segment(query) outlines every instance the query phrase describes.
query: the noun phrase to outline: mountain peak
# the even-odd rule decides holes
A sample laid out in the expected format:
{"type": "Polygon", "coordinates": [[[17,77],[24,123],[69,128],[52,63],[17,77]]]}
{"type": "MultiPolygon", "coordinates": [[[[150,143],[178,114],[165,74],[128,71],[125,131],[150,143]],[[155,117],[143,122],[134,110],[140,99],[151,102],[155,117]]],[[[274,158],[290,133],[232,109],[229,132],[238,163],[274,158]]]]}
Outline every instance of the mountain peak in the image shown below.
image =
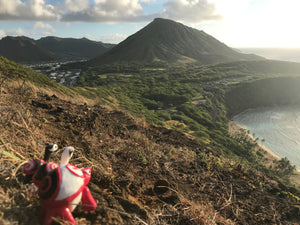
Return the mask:
{"type": "Polygon", "coordinates": [[[163,18],[158,18],[160,17],[156,18],[151,22],[154,23],[152,22],[157,22],[161,23],[163,22],[174,23],[178,23],[174,21],[169,19],[163,18]]]}
{"type": "Polygon", "coordinates": [[[125,62],[151,63],[157,61],[172,63],[185,62],[197,62],[205,64],[253,59],[258,59],[258,57],[251,56],[239,53],[230,48],[213,37],[204,32],[184,25],[184,24],[176,22],[172,20],[161,18],[155,18],[152,22],[116,46],[105,54],[91,61],[91,63],[95,65],[100,64],[118,63],[125,62]]]}

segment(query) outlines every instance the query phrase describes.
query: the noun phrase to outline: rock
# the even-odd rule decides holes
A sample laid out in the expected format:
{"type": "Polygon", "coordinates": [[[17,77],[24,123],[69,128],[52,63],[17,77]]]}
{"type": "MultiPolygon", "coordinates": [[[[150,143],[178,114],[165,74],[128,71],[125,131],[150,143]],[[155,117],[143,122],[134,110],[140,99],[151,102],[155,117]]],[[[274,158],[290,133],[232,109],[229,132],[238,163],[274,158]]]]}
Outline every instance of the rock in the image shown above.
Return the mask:
{"type": "Polygon", "coordinates": [[[51,109],[54,107],[50,104],[48,104],[46,103],[40,102],[33,100],[32,99],[32,104],[33,106],[45,109],[51,109]]]}

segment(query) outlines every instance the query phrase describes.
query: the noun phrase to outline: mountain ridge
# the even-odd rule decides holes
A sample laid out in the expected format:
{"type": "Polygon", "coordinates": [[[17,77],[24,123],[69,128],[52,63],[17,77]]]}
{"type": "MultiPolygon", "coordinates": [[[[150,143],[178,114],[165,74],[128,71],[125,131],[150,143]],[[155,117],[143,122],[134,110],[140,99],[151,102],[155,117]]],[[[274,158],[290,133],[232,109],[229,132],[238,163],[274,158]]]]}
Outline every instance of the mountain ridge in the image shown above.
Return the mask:
{"type": "Polygon", "coordinates": [[[75,38],[61,38],[53,36],[47,36],[49,37],[44,37],[39,39],[36,41],[38,45],[52,52],[60,58],[89,58],[87,59],[93,58],[106,52],[110,48],[114,46],[113,44],[106,44],[102,42],[98,41],[92,41],[86,38],[77,39],[75,38]]]}
{"type": "Polygon", "coordinates": [[[10,36],[6,36],[0,40],[0,55],[17,62],[21,62],[44,61],[50,61],[55,59],[55,57],[53,53],[37,45],[36,41],[33,39],[24,36],[14,37],[10,36]]]}
{"type": "Polygon", "coordinates": [[[83,59],[90,59],[102,54],[115,45],[111,44],[94,41],[84,38],[79,39],[73,38],[62,38],[53,36],[49,36],[41,38],[37,40],[24,36],[19,36],[15,37],[11,36],[6,36],[0,40],[0,55],[17,62],[26,63],[58,61],[78,60],[83,59]]]}

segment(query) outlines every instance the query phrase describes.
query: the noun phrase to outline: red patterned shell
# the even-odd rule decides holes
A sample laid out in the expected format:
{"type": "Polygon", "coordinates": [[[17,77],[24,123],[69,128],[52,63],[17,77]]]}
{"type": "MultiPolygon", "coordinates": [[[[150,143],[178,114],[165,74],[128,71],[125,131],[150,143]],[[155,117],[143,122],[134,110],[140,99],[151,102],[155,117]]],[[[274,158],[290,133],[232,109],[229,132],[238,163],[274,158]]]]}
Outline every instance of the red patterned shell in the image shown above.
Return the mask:
{"type": "Polygon", "coordinates": [[[29,161],[25,164],[23,168],[23,172],[27,175],[31,175],[35,173],[42,164],[45,163],[44,160],[43,160],[36,158],[37,159],[33,159],[29,161]]]}

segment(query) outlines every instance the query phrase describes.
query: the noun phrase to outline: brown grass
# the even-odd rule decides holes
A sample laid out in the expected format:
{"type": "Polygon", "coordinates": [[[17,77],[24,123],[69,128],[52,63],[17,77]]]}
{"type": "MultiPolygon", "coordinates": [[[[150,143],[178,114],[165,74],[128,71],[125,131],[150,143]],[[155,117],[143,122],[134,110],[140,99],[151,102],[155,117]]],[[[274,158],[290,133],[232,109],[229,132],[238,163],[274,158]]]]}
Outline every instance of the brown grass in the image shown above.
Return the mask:
{"type": "MultiPolygon", "coordinates": [[[[8,84],[3,88],[4,92],[0,96],[0,149],[9,153],[18,158],[2,154],[0,158],[0,217],[0,222],[11,224],[38,224],[37,214],[39,209],[38,195],[33,185],[26,185],[22,183],[22,165],[29,159],[36,157],[42,157],[45,144],[56,142],[61,147],[72,144],[76,150],[71,162],[79,167],[92,167],[92,178],[89,184],[90,189],[99,206],[94,213],[85,213],[79,205],[76,209],[75,214],[77,224],[208,224],[231,224],[262,221],[275,215],[280,219],[278,212],[290,209],[284,205],[273,210],[271,216],[267,213],[272,210],[271,205],[282,201],[262,191],[272,184],[263,181],[263,176],[251,173],[237,162],[233,162],[213,154],[211,150],[218,151],[212,146],[205,148],[196,144],[194,140],[177,132],[148,125],[144,119],[133,118],[130,114],[102,107],[86,105],[80,100],[41,88],[37,88],[28,83],[21,83],[17,82],[8,84]],[[30,103],[32,99],[53,105],[53,109],[43,109],[35,107],[30,103]],[[253,216],[252,205],[265,211],[263,215],[253,216]],[[57,106],[65,108],[63,112],[56,113],[57,106]],[[58,98],[50,98],[54,93],[58,98]],[[159,184],[166,184],[164,189],[159,184]]],[[[61,153],[57,152],[51,156],[51,160],[58,162],[61,153]]],[[[64,223],[60,219],[57,223],[64,223]]]]}

